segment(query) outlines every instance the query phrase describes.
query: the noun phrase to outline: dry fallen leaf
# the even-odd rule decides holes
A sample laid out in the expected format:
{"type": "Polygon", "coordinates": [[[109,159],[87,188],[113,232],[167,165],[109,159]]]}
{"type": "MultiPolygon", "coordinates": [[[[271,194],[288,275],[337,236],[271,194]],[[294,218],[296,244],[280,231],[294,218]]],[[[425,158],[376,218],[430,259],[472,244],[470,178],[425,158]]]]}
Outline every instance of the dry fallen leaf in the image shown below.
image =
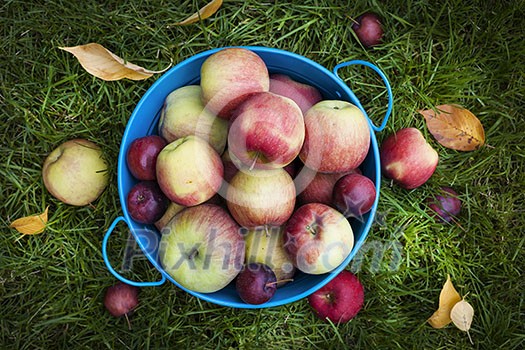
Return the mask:
{"type": "Polygon", "coordinates": [[[199,21],[199,19],[205,19],[213,15],[222,5],[223,1],[221,0],[213,0],[203,7],[200,10],[184,20],[174,24],[177,25],[186,25],[194,23],[199,21]]]}
{"type": "Polygon", "coordinates": [[[454,305],[451,311],[451,315],[450,316],[452,321],[456,327],[463,331],[468,332],[471,326],[474,314],[474,310],[472,306],[467,302],[463,299],[454,305]]]}
{"type": "Polygon", "coordinates": [[[96,43],[91,43],[72,47],[59,47],[59,49],[72,53],[78,60],[84,69],[91,74],[103,80],[110,81],[119,80],[125,78],[133,80],[143,80],[148,78],[157,73],[161,73],[167,70],[171,65],[160,71],[153,71],[125,61],[101,45],[96,43]]]}
{"type": "Polygon", "coordinates": [[[444,285],[441,291],[439,299],[439,307],[434,313],[428,320],[431,326],[435,328],[441,328],[447,325],[451,322],[451,310],[461,299],[459,294],[454,287],[451,281],[450,276],[447,276],[447,280],[444,285]]]}
{"type": "Polygon", "coordinates": [[[44,230],[48,221],[48,206],[42,214],[28,216],[20,218],[12,222],[9,227],[14,228],[20,233],[30,235],[42,233],[44,230]]]}
{"type": "Polygon", "coordinates": [[[483,126],[477,117],[467,109],[456,105],[438,105],[435,111],[431,109],[427,110],[420,110],[419,113],[423,115],[426,121],[427,126],[430,132],[440,144],[448,148],[461,151],[471,151],[479,148],[485,143],[485,135],[483,126]]]}

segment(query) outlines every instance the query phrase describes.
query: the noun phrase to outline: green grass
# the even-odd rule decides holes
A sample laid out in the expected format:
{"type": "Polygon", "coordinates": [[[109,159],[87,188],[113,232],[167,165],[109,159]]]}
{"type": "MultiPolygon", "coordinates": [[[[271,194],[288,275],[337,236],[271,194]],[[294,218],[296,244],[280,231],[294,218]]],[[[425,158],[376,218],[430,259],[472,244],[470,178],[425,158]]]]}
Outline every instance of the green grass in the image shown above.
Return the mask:
{"type": "MultiPolygon", "coordinates": [[[[520,349],[525,347],[524,209],[525,174],[524,99],[525,88],[524,1],[341,1],[307,0],[287,3],[279,1],[226,1],[215,17],[184,28],[172,25],[194,12],[198,1],[28,1],[6,0],[0,6],[0,85],[1,145],[0,188],[2,203],[0,247],[0,347],[22,349],[184,348],[207,349],[324,349],[328,348],[429,349],[520,349]],[[396,102],[387,130],[377,135],[379,141],[398,128],[412,126],[419,128],[440,154],[440,165],[429,182],[416,190],[406,191],[383,179],[377,220],[367,239],[386,251],[383,259],[374,260],[373,249],[352,265],[366,288],[365,306],[356,319],[342,326],[317,321],[305,300],[277,308],[252,311],[223,308],[191,297],[170,284],[140,290],[141,304],[131,318],[132,331],[123,319],[113,319],[102,307],[103,290],[116,281],[103,264],[101,249],[102,236],[121,211],[117,187],[117,158],[124,129],[136,103],[158,76],[142,81],[105,82],[88,75],[71,55],[57,48],[96,41],[131,62],[156,70],[208,49],[228,45],[262,45],[297,52],[329,68],[348,59],[365,59],[379,66],[390,78],[396,102]],[[78,208],[61,204],[44,189],[40,170],[46,155],[60,143],[74,137],[88,138],[102,146],[110,167],[110,185],[94,206],[78,208]],[[485,126],[488,146],[473,152],[455,152],[435,143],[417,110],[447,103],[460,103],[476,114],[485,126]],[[425,322],[436,308],[440,289],[448,274],[475,309],[471,345],[466,334],[451,326],[436,331],[425,322]],[[425,198],[443,184],[459,190],[464,207],[459,219],[460,226],[434,223],[423,206],[425,198]],[[350,18],[370,9],[381,13],[386,30],[384,45],[365,51],[353,37],[350,18]],[[41,236],[21,236],[7,225],[15,219],[42,211],[50,205],[49,227],[41,236]],[[395,260],[396,246],[402,259],[395,260]]],[[[365,106],[377,124],[386,110],[386,96],[380,80],[368,70],[347,67],[339,72],[365,106]]],[[[120,226],[112,237],[110,249],[116,267],[122,261],[127,232],[120,226]]],[[[143,261],[137,261],[128,277],[145,281],[158,279],[160,274],[143,261]]]]}

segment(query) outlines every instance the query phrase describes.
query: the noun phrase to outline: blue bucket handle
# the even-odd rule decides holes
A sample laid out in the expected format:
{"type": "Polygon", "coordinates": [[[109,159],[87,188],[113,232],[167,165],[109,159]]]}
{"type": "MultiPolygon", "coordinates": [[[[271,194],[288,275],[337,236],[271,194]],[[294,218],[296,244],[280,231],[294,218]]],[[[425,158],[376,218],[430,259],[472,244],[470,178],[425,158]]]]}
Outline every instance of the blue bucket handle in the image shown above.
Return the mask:
{"type": "Polygon", "coordinates": [[[149,287],[162,285],[166,280],[166,278],[163,274],[161,280],[152,282],[138,282],[130,280],[122,276],[111,266],[107,253],[107,246],[109,238],[117,224],[122,221],[126,222],[128,224],[126,220],[123,216],[118,216],[113,222],[110,226],[107,232],[105,233],[102,244],[102,252],[103,258],[108,270],[118,279],[123,282],[133,286],[140,287],[149,287]]]}
{"type": "Polygon", "coordinates": [[[372,69],[381,77],[386,87],[388,96],[388,107],[382,122],[380,126],[376,126],[373,122],[370,123],[372,128],[377,132],[382,131],[386,126],[388,120],[391,114],[393,106],[393,96],[391,87],[388,79],[384,73],[375,65],[369,62],[361,60],[350,60],[352,61],[343,62],[338,64],[334,67],[333,72],[338,78],[342,80],[337,73],[339,69],[347,66],[356,65],[363,65],[372,69]]]}

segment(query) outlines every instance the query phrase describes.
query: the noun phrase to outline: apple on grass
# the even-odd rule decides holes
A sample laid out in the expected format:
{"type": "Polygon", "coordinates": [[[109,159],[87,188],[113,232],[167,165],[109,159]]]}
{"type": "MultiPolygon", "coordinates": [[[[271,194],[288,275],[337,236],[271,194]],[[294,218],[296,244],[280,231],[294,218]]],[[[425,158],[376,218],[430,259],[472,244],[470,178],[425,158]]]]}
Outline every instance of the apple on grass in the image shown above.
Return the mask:
{"type": "Polygon", "coordinates": [[[299,155],[305,136],[305,128],[302,112],[295,102],[288,98],[268,92],[260,92],[252,95],[241,104],[232,114],[228,136],[228,150],[236,156],[240,161],[251,169],[264,169],[281,168],[292,162],[299,155]]]}
{"type": "Polygon", "coordinates": [[[383,35],[383,30],[380,18],[376,13],[370,12],[366,12],[358,17],[353,23],[352,28],[361,43],[364,47],[369,48],[377,45],[381,43],[383,35]]]}
{"type": "Polygon", "coordinates": [[[159,134],[168,142],[172,142],[179,138],[191,135],[196,135],[208,142],[219,154],[222,154],[225,148],[228,130],[228,122],[218,117],[206,109],[202,101],[202,88],[198,85],[188,85],[175,90],[168,95],[164,103],[159,123],[159,134]]]}
{"type": "Polygon", "coordinates": [[[243,227],[250,228],[261,226],[278,226],[284,224],[291,215],[294,209],[296,197],[295,187],[292,179],[288,173],[282,168],[268,170],[241,170],[233,177],[227,189],[226,196],[227,206],[234,219],[243,227]]]}
{"type": "Polygon", "coordinates": [[[421,132],[417,128],[403,128],[388,136],[381,145],[380,150],[380,157],[382,172],[386,177],[392,179],[400,186],[406,189],[414,189],[424,184],[433,174],[437,166],[439,159],[438,154],[426,140],[421,132]]]}
{"type": "Polygon", "coordinates": [[[157,157],[157,165],[156,169],[157,181],[161,189],[170,200],[184,206],[191,206],[200,204],[211,198],[219,189],[222,183],[223,169],[223,165],[220,157],[216,151],[204,140],[194,135],[190,135],[176,140],[164,147],[157,157]]]}
{"type": "Polygon", "coordinates": [[[229,119],[233,110],[248,97],[252,94],[269,90],[269,74],[265,63],[257,54],[250,50],[243,48],[225,48],[209,56],[203,63],[201,67],[201,76],[202,98],[204,104],[208,110],[222,118],[229,119]]]}
{"type": "Polygon", "coordinates": [[[284,247],[284,226],[273,226],[271,227],[258,227],[246,230],[244,234],[246,250],[245,255],[245,260],[246,264],[253,263],[259,263],[264,264],[271,268],[275,274],[278,281],[277,286],[278,288],[291,280],[295,273],[296,269],[291,259],[288,255],[284,247]]]}
{"type": "Polygon", "coordinates": [[[207,293],[218,291],[230,283],[238,274],[243,266],[245,254],[244,239],[237,224],[224,208],[212,204],[203,204],[187,208],[176,214],[173,218],[163,229],[159,249],[159,259],[165,271],[178,283],[185,288],[194,292],[207,293]]]}
{"type": "Polygon", "coordinates": [[[361,309],[364,303],[364,289],[361,283],[357,277],[349,271],[343,270],[324,286],[315,292],[308,296],[308,301],[315,313],[320,319],[338,324],[344,323],[349,321],[355,317],[361,309]]]}
{"type": "Polygon", "coordinates": [[[138,180],[151,181],[156,180],[156,160],[159,153],[167,144],[166,140],[157,135],[147,135],[149,136],[140,137],[134,140],[130,145],[126,155],[126,163],[131,174],[138,180]]]}
{"type": "Polygon", "coordinates": [[[431,210],[431,214],[437,219],[442,222],[448,222],[453,221],[455,216],[459,214],[461,210],[461,202],[456,191],[449,187],[442,187],[436,194],[427,198],[426,202],[428,206],[431,210]]]}
{"type": "Polygon", "coordinates": [[[354,243],[354,237],[352,229],[348,221],[340,212],[333,208],[324,204],[318,203],[308,203],[298,208],[293,214],[286,224],[285,231],[285,248],[297,268],[305,273],[314,274],[323,274],[331,271],[340,265],[347,257],[350,253],[354,243]]]}
{"type": "Polygon", "coordinates": [[[324,173],[343,173],[358,168],[365,158],[368,152],[370,144],[370,131],[367,119],[361,110],[350,102],[338,100],[323,100],[309,109],[304,118],[306,131],[304,143],[299,155],[304,164],[311,169],[324,173]]]}
{"type": "Polygon", "coordinates": [[[303,114],[303,115],[315,104],[323,99],[323,98],[319,90],[314,86],[296,81],[289,76],[284,74],[270,74],[270,84],[269,91],[276,94],[292,99],[300,108],[303,114]]]}
{"type": "Polygon", "coordinates": [[[84,139],[72,139],[61,144],[48,155],[43,163],[42,173],[44,184],[47,190],[56,198],[64,203],[76,206],[83,206],[91,203],[97,199],[108,185],[107,164],[102,156],[102,151],[99,146],[92,142],[84,139]]]}

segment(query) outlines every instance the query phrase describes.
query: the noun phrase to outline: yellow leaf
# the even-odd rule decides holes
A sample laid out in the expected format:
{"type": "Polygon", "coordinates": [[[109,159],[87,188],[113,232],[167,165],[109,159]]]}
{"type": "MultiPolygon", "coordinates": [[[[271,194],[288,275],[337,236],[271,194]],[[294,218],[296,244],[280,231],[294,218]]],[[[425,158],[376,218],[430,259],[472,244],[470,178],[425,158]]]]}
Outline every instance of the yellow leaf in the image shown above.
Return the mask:
{"type": "Polygon", "coordinates": [[[44,230],[48,221],[48,206],[42,214],[28,216],[26,217],[20,218],[12,222],[9,227],[14,228],[19,232],[23,234],[27,234],[30,235],[42,233],[44,230]]]}
{"type": "Polygon", "coordinates": [[[457,328],[463,331],[468,332],[471,326],[474,314],[474,310],[472,306],[467,302],[463,299],[454,305],[451,311],[451,315],[450,316],[452,321],[457,328]]]}
{"type": "Polygon", "coordinates": [[[221,0],[213,0],[206,5],[197,12],[192,15],[184,20],[174,24],[177,25],[186,25],[191,24],[197,22],[201,19],[203,20],[213,15],[222,5],[223,1],[221,0]]]}
{"type": "Polygon", "coordinates": [[[101,45],[96,43],[90,43],[88,44],[71,47],[59,47],[59,49],[72,53],[78,60],[84,69],[89,73],[103,80],[110,81],[119,80],[125,78],[133,80],[143,80],[148,78],[157,73],[161,73],[167,70],[171,65],[160,71],[152,71],[131,63],[125,61],[101,45]]]}
{"type": "Polygon", "coordinates": [[[444,285],[441,291],[439,299],[439,307],[434,313],[428,320],[431,326],[435,328],[441,328],[447,325],[452,321],[450,316],[453,306],[461,300],[460,296],[454,287],[451,281],[450,276],[447,276],[447,280],[444,285]]]}
{"type": "Polygon", "coordinates": [[[436,107],[436,111],[432,110],[420,110],[419,113],[423,115],[426,121],[427,126],[430,132],[441,145],[448,148],[461,151],[471,151],[477,149],[483,145],[485,141],[485,135],[483,126],[477,117],[468,110],[460,106],[454,105],[441,105],[436,107]]]}

